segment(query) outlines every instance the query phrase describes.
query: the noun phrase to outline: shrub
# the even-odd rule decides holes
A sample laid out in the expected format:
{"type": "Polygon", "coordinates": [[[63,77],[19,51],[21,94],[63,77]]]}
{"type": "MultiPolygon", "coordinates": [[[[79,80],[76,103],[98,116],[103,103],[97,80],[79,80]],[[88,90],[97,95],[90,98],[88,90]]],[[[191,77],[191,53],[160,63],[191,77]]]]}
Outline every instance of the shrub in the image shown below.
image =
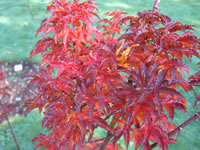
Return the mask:
{"type": "Polygon", "coordinates": [[[193,56],[199,57],[200,41],[192,31],[194,31],[194,25],[186,25],[178,21],[172,21],[168,16],[161,14],[157,11],[158,3],[155,3],[154,11],[147,11],[139,12],[136,17],[127,15],[119,10],[112,12],[107,12],[107,19],[101,19],[96,12],[97,9],[94,1],[90,0],[82,2],[77,0],[70,1],[62,0],[52,0],[50,4],[47,8],[47,12],[51,12],[51,16],[42,21],[41,26],[38,30],[36,36],[40,33],[42,38],[38,41],[29,58],[39,53],[42,55],[42,68],[40,73],[32,73],[31,76],[35,78],[28,85],[38,84],[38,90],[37,97],[26,102],[29,106],[26,111],[27,112],[39,107],[40,112],[44,111],[45,116],[42,122],[42,127],[49,129],[50,133],[47,135],[41,134],[32,140],[40,142],[35,146],[35,150],[42,145],[45,149],[77,149],[123,149],[116,144],[119,139],[124,136],[127,149],[130,141],[134,139],[134,145],[137,150],[141,144],[145,150],[151,149],[150,141],[156,143],[164,150],[168,149],[168,144],[172,144],[176,143],[176,139],[175,134],[180,127],[177,128],[175,124],[171,124],[169,120],[174,118],[174,110],[178,109],[186,112],[187,107],[185,97],[177,91],[181,86],[186,92],[194,91],[193,86],[200,86],[200,71],[186,79],[185,73],[190,74],[190,70],[183,60],[185,58],[191,61],[193,56]],[[108,132],[104,137],[92,137],[97,128],[102,128],[108,132]]]}

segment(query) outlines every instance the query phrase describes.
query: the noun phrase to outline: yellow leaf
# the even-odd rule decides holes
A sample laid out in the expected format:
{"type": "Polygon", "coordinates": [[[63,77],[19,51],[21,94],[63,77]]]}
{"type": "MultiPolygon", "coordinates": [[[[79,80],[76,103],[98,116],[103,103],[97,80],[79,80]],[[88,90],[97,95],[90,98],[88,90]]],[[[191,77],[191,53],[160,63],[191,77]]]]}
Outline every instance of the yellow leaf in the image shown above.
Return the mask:
{"type": "Polygon", "coordinates": [[[124,41],[118,49],[117,48],[116,55],[120,55],[119,54],[121,50],[123,45],[124,45],[124,41]]]}
{"type": "Polygon", "coordinates": [[[121,61],[124,62],[127,58],[127,57],[129,54],[134,45],[131,46],[125,50],[123,52],[121,57],[120,58],[120,63],[121,61]]]}

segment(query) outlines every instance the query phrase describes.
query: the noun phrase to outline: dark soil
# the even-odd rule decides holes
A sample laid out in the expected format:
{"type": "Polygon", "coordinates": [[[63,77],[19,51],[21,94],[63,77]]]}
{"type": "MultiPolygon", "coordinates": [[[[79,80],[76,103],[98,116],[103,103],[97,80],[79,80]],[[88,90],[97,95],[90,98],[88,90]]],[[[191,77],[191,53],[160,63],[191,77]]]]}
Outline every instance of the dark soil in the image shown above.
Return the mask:
{"type": "Polygon", "coordinates": [[[18,108],[18,111],[17,113],[22,113],[24,109],[19,109],[20,108],[19,106],[26,100],[33,98],[33,94],[36,89],[36,87],[32,87],[28,89],[26,88],[31,78],[26,76],[28,74],[32,72],[39,72],[40,70],[40,64],[31,62],[29,61],[15,61],[13,62],[6,62],[0,65],[0,72],[5,72],[6,75],[5,76],[6,80],[5,81],[6,85],[8,86],[10,90],[8,92],[10,96],[8,97],[2,98],[0,99],[1,103],[6,103],[4,102],[11,104],[16,104],[18,108]]]}

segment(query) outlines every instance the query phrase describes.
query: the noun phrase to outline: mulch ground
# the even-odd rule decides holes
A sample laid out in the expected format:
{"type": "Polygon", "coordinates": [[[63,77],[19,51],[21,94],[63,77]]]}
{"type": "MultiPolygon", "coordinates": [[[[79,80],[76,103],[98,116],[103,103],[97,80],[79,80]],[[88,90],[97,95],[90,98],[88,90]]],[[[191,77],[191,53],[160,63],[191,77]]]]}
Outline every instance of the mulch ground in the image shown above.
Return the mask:
{"type": "MultiPolygon", "coordinates": [[[[33,72],[39,72],[40,70],[40,64],[28,61],[16,61],[12,62],[6,62],[0,65],[0,70],[1,72],[5,72],[6,76],[5,74],[6,81],[5,79],[6,86],[8,86],[10,90],[8,92],[10,96],[8,97],[1,97],[0,102],[1,105],[3,103],[16,104],[18,108],[24,101],[28,99],[33,98],[33,94],[29,91],[35,92],[33,91],[37,89],[35,87],[31,87],[31,89],[28,89],[26,88],[31,78],[30,77],[26,77],[27,74],[33,72]]],[[[23,111],[23,109],[18,109],[20,110],[16,113],[20,113],[20,115],[23,111]]]]}

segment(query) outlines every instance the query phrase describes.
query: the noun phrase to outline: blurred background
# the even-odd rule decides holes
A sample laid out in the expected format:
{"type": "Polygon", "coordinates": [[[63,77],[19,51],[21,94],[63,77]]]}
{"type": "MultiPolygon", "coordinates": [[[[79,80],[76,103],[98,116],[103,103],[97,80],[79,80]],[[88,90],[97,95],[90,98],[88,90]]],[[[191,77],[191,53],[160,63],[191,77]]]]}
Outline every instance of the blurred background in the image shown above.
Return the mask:
{"type": "MultiPolygon", "coordinates": [[[[29,72],[35,72],[39,71],[40,65],[40,55],[36,56],[31,60],[29,60],[29,55],[36,42],[39,38],[35,38],[36,31],[39,27],[42,20],[51,14],[46,14],[46,7],[51,0],[0,0],[0,60],[5,63],[0,67],[0,71],[6,72],[7,76],[6,83],[13,87],[11,93],[11,102],[20,104],[31,95],[25,89],[28,80],[24,79],[24,75],[29,72]]],[[[32,150],[36,143],[31,142],[32,138],[38,135],[39,132],[48,133],[48,131],[41,128],[41,122],[43,115],[36,110],[25,116],[21,115],[21,112],[13,114],[9,116],[15,134],[21,150],[32,150]]],[[[200,38],[200,16],[199,12],[200,8],[200,0],[161,0],[159,8],[159,12],[169,16],[174,20],[178,20],[186,24],[192,24],[197,26],[195,34],[200,38]]],[[[153,9],[154,0],[95,0],[99,5],[97,6],[99,10],[99,15],[103,16],[105,11],[114,11],[118,9],[129,13],[127,15],[135,15],[140,11],[153,9]]],[[[179,138],[176,145],[170,145],[170,150],[200,150],[200,121],[196,120],[182,130],[179,138]]],[[[6,121],[0,121],[0,150],[16,150],[16,147],[6,121]]],[[[178,126],[197,112],[200,111],[200,106],[195,109],[194,110],[193,105],[195,98],[192,93],[186,94],[180,88],[180,92],[187,97],[188,105],[188,113],[184,113],[179,111],[176,112],[174,121],[178,126]]],[[[193,58],[192,64],[189,65],[193,74],[199,69],[195,64],[198,62],[197,58],[193,58]]],[[[99,130],[96,135],[105,135],[105,131],[99,130]]],[[[125,147],[123,139],[120,139],[119,144],[125,147]]],[[[130,144],[130,149],[132,149],[133,143],[132,141],[130,144]]]]}

